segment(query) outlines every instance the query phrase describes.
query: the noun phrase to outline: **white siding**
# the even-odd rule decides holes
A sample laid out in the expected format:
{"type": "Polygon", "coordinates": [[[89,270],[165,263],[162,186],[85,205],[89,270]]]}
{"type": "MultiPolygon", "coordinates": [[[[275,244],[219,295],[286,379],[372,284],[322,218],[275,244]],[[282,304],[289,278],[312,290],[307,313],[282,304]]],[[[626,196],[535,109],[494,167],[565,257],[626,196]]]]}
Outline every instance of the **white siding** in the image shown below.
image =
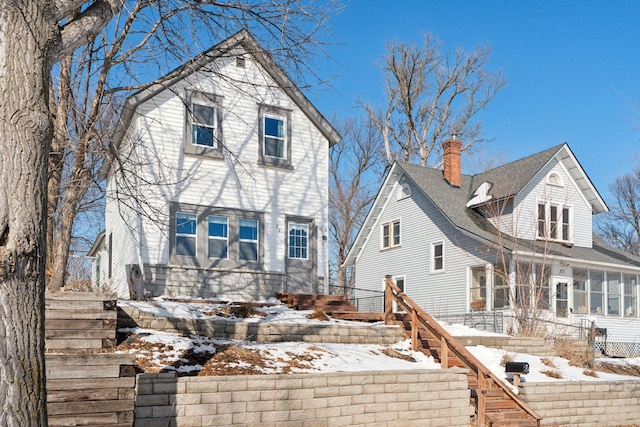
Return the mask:
{"type": "Polygon", "coordinates": [[[519,238],[536,239],[537,221],[537,210],[538,202],[548,201],[552,203],[570,208],[572,217],[572,229],[573,243],[577,246],[592,247],[592,213],[591,208],[574,182],[560,162],[554,158],[543,168],[539,172],[525,188],[518,194],[513,216],[514,228],[519,238]],[[546,178],[550,172],[556,173],[561,179],[564,185],[558,186],[546,184],[546,178]]]}
{"type": "MultiPolygon", "coordinates": [[[[218,70],[216,77],[205,71],[196,73],[138,107],[139,118],[135,125],[139,135],[138,154],[145,164],[137,171],[149,182],[156,182],[163,185],[150,185],[143,191],[153,207],[167,216],[151,221],[143,221],[143,233],[140,243],[144,263],[166,264],[169,260],[168,227],[169,203],[174,202],[265,212],[264,237],[264,268],[268,271],[283,271],[285,250],[285,215],[294,215],[314,218],[318,231],[318,274],[327,277],[328,250],[322,236],[327,234],[328,206],[328,141],[298,107],[277,86],[260,67],[247,57],[245,69],[236,67],[234,57],[217,60],[215,66],[205,68],[218,70]],[[187,89],[223,96],[222,109],[223,142],[228,152],[223,160],[184,154],[185,107],[184,102],[187,89]],[[258,104],[277,106],[291,111],[291,154],[293,170],[258,165],[258,104]]],[[[123,252],[117,268],[135,259],[135,252],[127,248],[120,248],[123,252]]],[[[112,218],[106,228],[123,228],[116,218],[112,218]]],[[[131,238],[119,241],[120,246],[131,244],[131,238]]],[[[108,203],[108,211],[115,208],[108,203]]],[[[118,280],[124,276],[119,272],[118,280]]]]}

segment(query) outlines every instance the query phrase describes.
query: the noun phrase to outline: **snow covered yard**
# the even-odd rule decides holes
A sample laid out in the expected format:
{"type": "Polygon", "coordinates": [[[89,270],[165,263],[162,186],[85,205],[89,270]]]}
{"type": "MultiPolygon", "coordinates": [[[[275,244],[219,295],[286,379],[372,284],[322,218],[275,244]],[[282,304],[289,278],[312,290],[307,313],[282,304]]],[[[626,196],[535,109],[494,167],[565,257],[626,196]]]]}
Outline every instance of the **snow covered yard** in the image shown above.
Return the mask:
{"type": "MultiPolygon", "coordinates": [[[[322,344],[297,342],[263,343],[217,339],[198,336],[189,336],[146,329],[134,328],[118,330],[129,336],[117,347],[119,352],[136,353],[138,369],[145,372],[163,372],[174,371],[180,375],[202,375],[273,374],[290,373],[389,370],[440,369],[440,364],[420,352],[411,351],[409,341],[403,341],[390,346],[345,344],[322,344]]],[[[159,298],[149,302],[123,301],[120,305],[129,305],[161,317],[174,317],[188,319],[220,318],[241,322],[312,323],[351,324],[355,322],[334,319],[318,320],[318,313],[290,309],[274,300],[257,307],[227,303],[222,301],[207,301],[182,299],[178,301],[159,298]]],[[[571,366],[568,360],[560,357],[543,358],[525,354],[517,354],[482,346],[466,347],[486,366],[500,378],[506,379],[503,361],[508,359],[529,363],[530,372],[521,379],[526,382],[637,380],[640,373],[640,359],[606,359],[607,363],[615,364],[619,369],[605,369],[634,375],[623,375],[571,366]]],[[[461,336],[482,335],[497,335],[483,331],[479,331],[460,325],[442,324],[453,335],[461,336]]]]}

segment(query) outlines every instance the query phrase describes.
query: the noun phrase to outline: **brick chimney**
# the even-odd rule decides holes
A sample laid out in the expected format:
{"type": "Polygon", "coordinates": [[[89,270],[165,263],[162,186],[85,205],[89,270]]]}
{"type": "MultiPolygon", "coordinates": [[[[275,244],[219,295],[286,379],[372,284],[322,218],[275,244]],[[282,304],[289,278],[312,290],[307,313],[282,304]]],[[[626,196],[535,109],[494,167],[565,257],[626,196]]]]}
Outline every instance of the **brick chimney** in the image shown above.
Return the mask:
{"type": "Polygon", "coordinates": [[[453,186],[460,187],[461,181],[461,157],[462,141],[456,139],[456,135],[452,135],[450,139],[446,140],[443,144],[444,154],[444,178],[453,186]]]}

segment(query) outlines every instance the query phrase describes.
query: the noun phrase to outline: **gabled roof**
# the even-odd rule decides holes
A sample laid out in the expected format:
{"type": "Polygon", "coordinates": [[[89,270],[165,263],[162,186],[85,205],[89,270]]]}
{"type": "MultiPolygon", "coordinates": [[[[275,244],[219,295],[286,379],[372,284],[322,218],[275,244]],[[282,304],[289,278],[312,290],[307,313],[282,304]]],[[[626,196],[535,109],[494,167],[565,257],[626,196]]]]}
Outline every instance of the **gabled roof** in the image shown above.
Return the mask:
{"type": "Polygon", "coordinates": [[[467,207],[467,203],[472,197],[478,186],[485,182],[495,184],[489,192],[494,200],[508,198],[518,193],[554,158],[560,160],[576,182],[595,212],[607,212],[608,208],[565,143],[474,176],[462,175],[460,187],[451,186],[444,178],[442,170],[404,163],[394,163],[345,261],[345,265],[354,265],[392,189],[390,178],[404,176],[414,184],[435,206],[454,227],[464,233],[489,244],[503,246],[508,250],[536,254],[546,254],[561,258],[586,261],[603,265],[618,265],[623,264],[636,268],[640,267],[640,258],[611,247],[594,233],[592,248],[562,245],[561,243],[520,240],[499,239],[499,233],[492,223],[475,210],[467,207]]]}
{"type": "MultiPolygon", "coordinates": [[[[118,121],[111,143],[117,148],[121,145],[124,136],[134,116],[136,108],[144,102],[189,76],[238,47],[243,47],[265,70],[328,140],[330,148],[342,139],[338,132],[315,107],[288,76],[285,72],[258,43],[248,30],[242,30],[233,35],[170,72],[145,88],[131,95],[125,103],[118,121]]],[[[102,175],[106,174],[110,165],[105,166],[101,170],[102,175]]]]}

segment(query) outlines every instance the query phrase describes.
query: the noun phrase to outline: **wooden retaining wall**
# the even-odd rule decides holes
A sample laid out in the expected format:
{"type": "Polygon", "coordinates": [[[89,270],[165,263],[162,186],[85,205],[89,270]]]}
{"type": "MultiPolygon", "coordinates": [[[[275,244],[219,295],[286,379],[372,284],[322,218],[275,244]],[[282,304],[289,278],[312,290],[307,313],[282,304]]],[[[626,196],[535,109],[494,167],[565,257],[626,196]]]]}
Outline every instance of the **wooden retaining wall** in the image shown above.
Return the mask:
{"type": "Polygon", "coordinates": [[[115,297],[79,292],[46,293],[45,330],[48,422],[50,426],[91,426],[132,427],[134,420],[135,384],[134,355],[113,353],[116,342],[117,307],[115,297]]]}

